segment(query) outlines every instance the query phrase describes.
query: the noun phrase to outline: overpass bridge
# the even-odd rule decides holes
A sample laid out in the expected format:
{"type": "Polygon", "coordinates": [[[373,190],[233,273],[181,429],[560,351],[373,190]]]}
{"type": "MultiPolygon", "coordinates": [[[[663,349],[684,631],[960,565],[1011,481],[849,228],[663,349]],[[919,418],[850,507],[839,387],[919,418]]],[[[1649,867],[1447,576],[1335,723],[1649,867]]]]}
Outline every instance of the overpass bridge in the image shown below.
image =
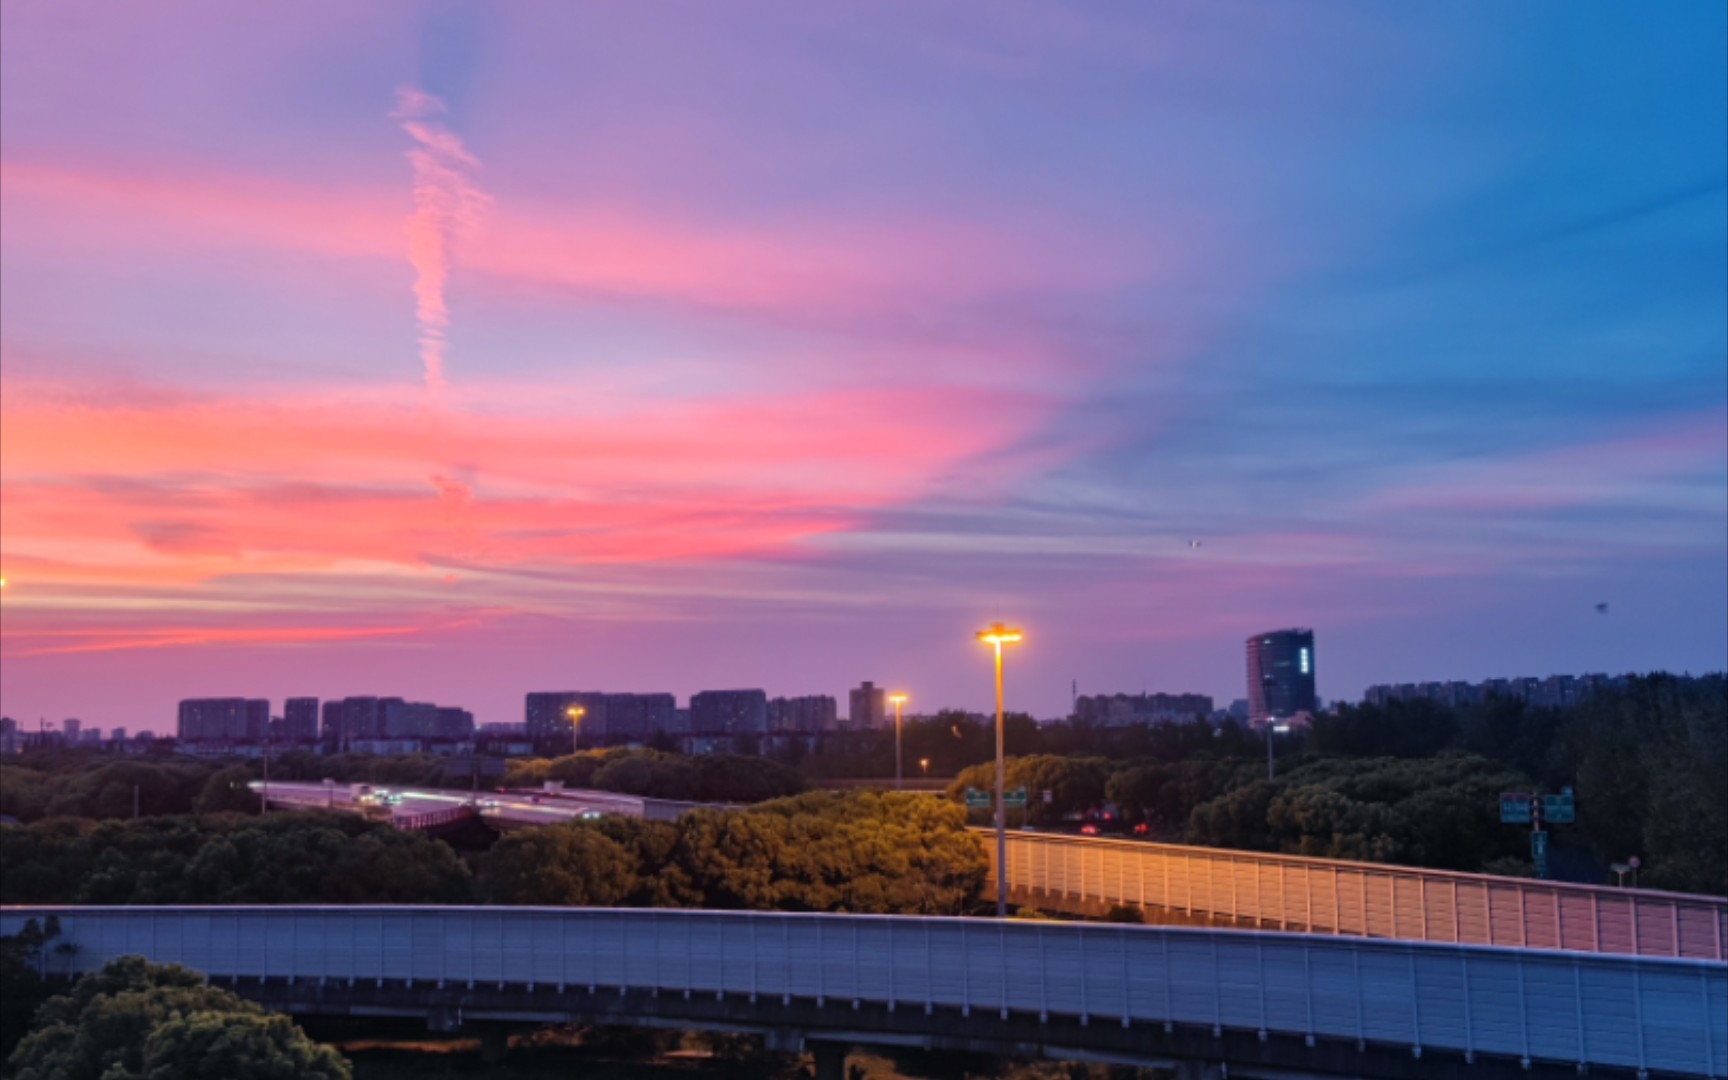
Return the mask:
{"type": "MultiPolygon", "coordinates": [[[[1076,914],[1097,914],[1118,905],[1142,909],[1152,922],[1169,913],[1294,932],[1429,942],[1728,961],[1728,898],[1602,887],[1377,864],[1121,840],[1010,832],[1007,851],[1011,899],[1030,907],[1076,914]]],[[[994,843],[986,845],[991,863],[990,894],[996,888],[994,843]]]]}
{"type": "Polygon", "coordinates": [[[35,906],[0,908],[0,933],[16,934],[29,919],[57,918],[68,950],[44,956],[49,975],[79,974],[125,953],[182,964],[273,1008],[308,1015],[414,1016],[445,1029],[467,1023],[623,1023],[759,1032],[781,1049],[815,1048],[823,1072],[834,1076],[848,1043],[920,1045],[1176,1066],[1189,1076],[1494,1077],[1598,1073],[1722,1078],[1728,1071],[1728,966],[1711,961],[1247,931],[975,919],[665,910],[451,907],[196,907],[112,908],[35,906]]]}

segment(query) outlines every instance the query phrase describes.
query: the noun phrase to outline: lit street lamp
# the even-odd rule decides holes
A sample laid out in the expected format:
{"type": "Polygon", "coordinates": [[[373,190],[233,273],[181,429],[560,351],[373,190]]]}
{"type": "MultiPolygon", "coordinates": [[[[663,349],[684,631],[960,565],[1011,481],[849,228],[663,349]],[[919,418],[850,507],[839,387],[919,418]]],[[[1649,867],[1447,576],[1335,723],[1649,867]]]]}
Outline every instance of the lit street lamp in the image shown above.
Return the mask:
{"type": "Polygon", "coordinates": [[[895,731],[896,790],[903,790],[902,747],[902,733],[903,707],[909,697],[903,693],[891,694],[888,700],[894,705],[896,718],[895,731]]]}
{"type": "Polygon", "coordinates": [[[578,736],[577,731],[580,721],[585,715],[585,708],[578,705],[569,705],[565,711],[565,715],[570,719],[572,726],[572,755],[578,751],[578,736]]]}
{"type": "Polygon", "coordinates": [[[997,839],[998,918],[1005,918],[1007,913],[1008,881],[1006,848],[1003,671],[1003,645],[1022,642],[1024,636],[1022,630],[1009,628],[997,621],[988,629],[977,632],[977,640],[994,646],[995,666],[996,714],[995,826],[997,839]]]}
{"type": "Polygon", "coordinates": [[[1273,781],[1275,777],[1275,768],[1273,742],[1273,734],[1287,734],[1290,730],[1290,725],[1286,723],[1275,723],[1269,716],[1264,725],[1267,744],[1268,782],[1273,781]]]}

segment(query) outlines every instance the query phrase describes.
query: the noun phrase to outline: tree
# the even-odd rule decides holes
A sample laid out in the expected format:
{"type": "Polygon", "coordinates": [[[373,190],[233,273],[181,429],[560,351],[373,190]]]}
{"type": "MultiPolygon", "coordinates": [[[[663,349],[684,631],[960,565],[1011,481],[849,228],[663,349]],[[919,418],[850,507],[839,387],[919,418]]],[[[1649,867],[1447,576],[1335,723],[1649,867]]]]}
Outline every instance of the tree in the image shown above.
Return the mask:
{"type": "Polygon", "coordinates": [[[248,787],[253,778],[251,770],[245,766],[237,765],[225,768],[211,775],[204,785],[195,803],[195,811],[202,814],[227,812],[254,813],[260,811],[260,797],[248,787]]]}
{"type": "Polygon", "coordinates": [[[482,895],[495,904],[586,906],[617,906],[639,887],[637,862],[626,848],[594,828],[584,824],[560,824],[514,833],[504,838],[481,859],[478,883],[482,895]]]}
{"type": "Polygon", "coordinates": [[[135,955],[110,961],[103,969],[78,979],[68,994],[49,999],[38,1009],[36,1029],[18,1045],[7,1062],[7,1074],[19,1080],[169,1080],[173,1078],[260,1077],[268,1080],[308,1077],[318,1080],[349,1080],[349,1066],[334,1050],[314,1044],[286,1017],[267,1017],[260,1008],[224,990],[204,985],[201,975],[175,965],[154,965],[135,955]]]}
{"type": "Polygon", "coordinates": [[[331,1047],[315,1044],[287,1016],[235,1011],[209,1011],[171,1015],[153,1028],[143,1047],[141,1069],[124,1080],[231,1080],[244,1076],[248,1080],[347,1080],[352,1075],[347,1062],[331,1047]]]}

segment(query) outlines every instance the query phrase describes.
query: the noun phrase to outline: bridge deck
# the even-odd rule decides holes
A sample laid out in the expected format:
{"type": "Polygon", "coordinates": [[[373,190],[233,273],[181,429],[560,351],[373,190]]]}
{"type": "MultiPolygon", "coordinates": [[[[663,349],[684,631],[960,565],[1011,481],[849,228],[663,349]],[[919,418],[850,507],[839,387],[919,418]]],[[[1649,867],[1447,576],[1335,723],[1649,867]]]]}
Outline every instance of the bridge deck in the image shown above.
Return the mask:
{"type": "Polygon", "coordinates": [[[1152,1032],[1168,1025],[1420,1052],[1721,1078],[1728,1063],[1728,966],[1709,962],[1250,932],[966,919],[654,910],[392,907],[99,908],[0,908],[0,933],[17,933],[26,919],[57,916],[72,953],[50,953],[53,971],[84,971],[127,952],[185,964],[219,979],[353,982],[441,988],[473,984],[561,992],[573,988],[742,997],[754,1001],[853,1003],[925,1016],[939,1009],[1022,1017],[1029,1042],[1051,1017],[1152,1032]]]}

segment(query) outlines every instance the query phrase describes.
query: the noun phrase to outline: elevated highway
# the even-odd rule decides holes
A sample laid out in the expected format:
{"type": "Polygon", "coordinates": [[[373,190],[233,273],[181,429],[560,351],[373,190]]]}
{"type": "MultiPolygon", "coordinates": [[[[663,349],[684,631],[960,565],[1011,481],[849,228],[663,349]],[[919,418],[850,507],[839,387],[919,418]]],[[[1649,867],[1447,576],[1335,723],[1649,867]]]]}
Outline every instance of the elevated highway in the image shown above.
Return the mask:
{"type": "MultiPolygon", "coordinates": [[[[1096,915],[1118,904],[1145,910],[1152,918],[1171,912],[1293,932],[1459,944],[1728,961],[1728,900],[1719,897],[1580,885],[1375,864],[1118,840],[1010,832],[1008,843],[1009,886],[1015,902],[1046,910],[1096,915]]],[[[995,883],[994,844],[986,844],[991,861],[991,891],[995,883]]]]}
{"type": "Polygon", "coordinates": [[[57,918],[67,950],[51,949],[43,959],[51,976],[84,972],[124,953],[183,964],[272,1007],[303,1014],[417,1016],[443,1028],[478,1022],[613,1022],[761,1032],[782,1049],[814,1044],[878,1043],[1025,1052],[1179,1066],[1192,1075],[1343,1075],[1372,1077],[1569,1075],[1580,1072],[1722,1078],[1728,1064],[1728,967],[1716,962],[1244,931],[970,919],[659,910],[429,907],[0,908],[0,933],[15,934],[31,919],[57,918]]]}

